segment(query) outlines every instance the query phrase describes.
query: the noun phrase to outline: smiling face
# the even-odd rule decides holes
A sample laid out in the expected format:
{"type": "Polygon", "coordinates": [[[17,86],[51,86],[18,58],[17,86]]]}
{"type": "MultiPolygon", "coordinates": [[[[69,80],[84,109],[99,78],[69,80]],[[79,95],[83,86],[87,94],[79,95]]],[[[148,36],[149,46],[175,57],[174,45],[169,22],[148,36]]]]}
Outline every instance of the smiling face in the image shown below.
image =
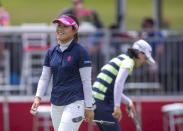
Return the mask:
{"type": "Polygon", "coordinates": [[[60,22],[58,23],[57,24],[56,33],[56,37],[59,42],[64,44],[65,43],[66,43],[73,39],[74,35],[77,33],[75,29],[74,30],[72,26],[67,26],[63,24],[60,22]]]}
{"type": "Polygon", "coordinates": [[[138,53],[138,57],[140,58],[135,58],[135,66],[138,67],[142,66],[147,60],[147,57],[143,52],[139,51],[138,53]]]}

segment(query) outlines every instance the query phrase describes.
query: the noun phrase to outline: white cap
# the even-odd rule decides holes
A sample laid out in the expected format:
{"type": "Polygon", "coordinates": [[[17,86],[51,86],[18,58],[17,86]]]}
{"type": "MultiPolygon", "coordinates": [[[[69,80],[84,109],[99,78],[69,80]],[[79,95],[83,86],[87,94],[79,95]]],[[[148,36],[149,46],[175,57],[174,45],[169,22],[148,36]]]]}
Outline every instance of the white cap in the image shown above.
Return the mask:
{"type": "Polygon", "coordinates": [[[150,64],[155,64],[155,60],[153,59],[151,55],[152,51],[152,49],[150,45],[144,40],[143,41],[142,39],[137,41],[133,44],[132,48],[135,49],[136,49],[142,52],[146,55],[148,59],[147,62],[150,64]]]}

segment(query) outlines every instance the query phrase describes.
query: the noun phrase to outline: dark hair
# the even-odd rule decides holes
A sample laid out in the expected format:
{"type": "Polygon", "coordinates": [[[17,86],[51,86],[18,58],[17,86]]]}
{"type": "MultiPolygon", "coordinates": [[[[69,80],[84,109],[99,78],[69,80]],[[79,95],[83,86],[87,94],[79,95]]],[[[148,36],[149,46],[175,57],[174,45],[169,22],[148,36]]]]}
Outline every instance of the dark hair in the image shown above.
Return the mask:
{"type": "Polygon", "coordinates": [[[137,49],[129,48],[127,52],[130,58],[139,58],[138,54],[138,50],[137,49]]]}
{"type": "MultiPolygon", "coordinates": [[[[77,17],[73,15],[69,14],[64,14],[70,17],[71,17],[77,24],[79,28],[79,21],[77,17]]],[[[78,31],[74,36],[74,38],[77,42],[79,38],[79,36],[78,31]]],[[[76,30],[74,26],[72,26],[73,30],[76,30]]]]}
{"type": "Polygon", "coordinates": [[[145,18],[142,23],[142,26],[143,28],[146,27],[147,24],[149,24],[153,26],[154,26],[154,22],[152,18],[145,18]]]}

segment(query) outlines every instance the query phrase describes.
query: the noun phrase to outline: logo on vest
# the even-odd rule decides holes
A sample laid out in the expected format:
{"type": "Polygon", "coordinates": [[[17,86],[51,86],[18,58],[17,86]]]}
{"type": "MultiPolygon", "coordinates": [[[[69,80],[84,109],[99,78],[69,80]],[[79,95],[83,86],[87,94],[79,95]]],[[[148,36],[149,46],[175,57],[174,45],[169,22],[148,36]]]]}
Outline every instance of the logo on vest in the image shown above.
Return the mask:
{"type": "Polygon", "coordinates": [[[71,60],[71,56],[68,56],[67,61],[69,62],[71,60]]]}

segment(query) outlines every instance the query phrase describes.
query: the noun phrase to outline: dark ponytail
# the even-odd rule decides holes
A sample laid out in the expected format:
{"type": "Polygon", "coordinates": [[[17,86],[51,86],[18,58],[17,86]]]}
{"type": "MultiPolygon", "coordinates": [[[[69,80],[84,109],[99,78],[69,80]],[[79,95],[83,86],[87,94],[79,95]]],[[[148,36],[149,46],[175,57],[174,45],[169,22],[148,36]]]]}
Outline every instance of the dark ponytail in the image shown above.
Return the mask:
{"type": "MultiPolygon", "coordinates": [[[[64,14],[70,17],[71,17],[77,24],[79,28],[79,21],[77,17],[73,15],[69,14],[64,14]]],[[[74,36],[75,41],[78,41],[79,37],[78,31],[74,36]]],[[[73,30],[77,30],[73,27],[75,26],[72,26],[73,30]]]]}
{"type": "Polygon", "coordinates": [[[79,35],[77,32],[74,36],[75,41],[77,41],[78,43],[79,35]]]}
{"type": "Polygon", "coordinates": [[[134,58],[139,58],[138,54],[138,50],[137,49],[129,48],[127,52],[129,56],[129,57],[134,58]]]}

